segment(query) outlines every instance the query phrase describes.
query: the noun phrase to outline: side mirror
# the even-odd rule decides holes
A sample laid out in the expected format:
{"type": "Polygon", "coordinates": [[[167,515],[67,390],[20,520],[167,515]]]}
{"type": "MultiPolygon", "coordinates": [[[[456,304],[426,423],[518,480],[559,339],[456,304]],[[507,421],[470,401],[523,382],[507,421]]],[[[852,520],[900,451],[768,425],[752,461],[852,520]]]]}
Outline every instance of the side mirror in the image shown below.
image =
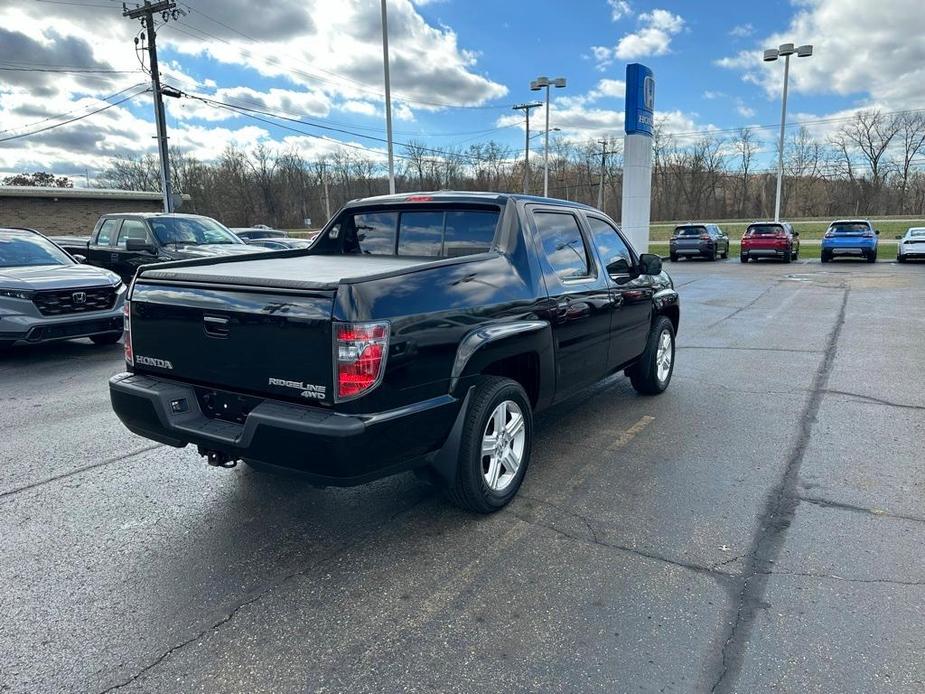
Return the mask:
{"type": "Polygon", "coordinates": [[[875,228],[874,233],[879,236],[880,234],[880,230],[876,230],[875,228]]]}
{"type": "Polygon", "coordinates": [[[86,263],[87,259],[86,256],[79,254],[73,254],[72,256],[74,260],[78,263],[82,264],[86,263]]]}
{"type": "Polygon", "coordinates": [[[128,238],[130,239],[126,239],[126,250],[132,252],[141,252],[156,253],[156,248],[145,239],[128,238]]]}
{"type": "Polygon", "coordinates": [[[899,240],[903,238],[903,236],[901,235],[897,235],[896,234],[895,239],[899,240]]]}
{"type": "Polygon", "coordinates": [[[660,256],[649,253],[644,253],[640,255],[639,262],[639,266],[642,274],[649,275],[657,275],[661,273],[662,269],[662,260],[660,256]]]}
{"type": "Polygon", "coordinates": [[[799,232],[797,231],[793,231],[792,234],[793,237],[799,237],[799,232]]]}

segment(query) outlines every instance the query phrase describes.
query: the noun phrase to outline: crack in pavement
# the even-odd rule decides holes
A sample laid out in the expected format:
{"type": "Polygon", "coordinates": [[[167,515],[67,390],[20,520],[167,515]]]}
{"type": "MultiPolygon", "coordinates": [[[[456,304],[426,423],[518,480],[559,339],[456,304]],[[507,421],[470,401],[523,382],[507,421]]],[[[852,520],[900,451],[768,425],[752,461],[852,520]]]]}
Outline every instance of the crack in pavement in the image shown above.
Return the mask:
{"type": "MultiPolygon", "coordinates": [[[[732,690],[742,666],[752,626],[759,609],[765,609],[767,605],[765,597],[769,573],[784,544],[788,530],[800,501],[797,491],[800,470],[833,366],[839,338],[845,322],[850,289],[844,288],[841,305],[834,325],[828,336],[823,351],[828,356],[822,359],[816,371],[808,400],[798,420],[799,430],[797,439],[778,483],[769,491],[747,559],[746,569],[741,576],[741,587],[736,596],[731,623],[722,642],[718,662],[711,681],[706,682],[705,688],[712,692],[726,692],[732,690]]],[[[705,677],[710,677],[710,671],[705,671],[705,677]]]]}
{"type": "Polygon", "coordinates": [[[384,521],[316,561],[293,572],[285,575],[264,586],[249,597],[233,606],[225,616],[183,641],[172,646],[128,677],[99,691],[99,694],[107,694],[130,685],[178,651],[231,621],[242,609],[257,602],[278,587],[299,576],[306,575],[312,571],[322,568],[347,552],[366,542],[390,523],[402,515],[409,512],[432,496],[432,494],[425,494],[394,513],[384,521]]]}
{"type": "Polygon", "coordinates": [[[902,403],[898,403],[862,394],[838,390],[825,390],[825,394],[838,395],[853,398],[860,402],[867,402],[895,408],[910,409],[920,411],[925,411],[925,406],[908,404],[902,403]]]}
{"type": "Polygon", "coordinates": [[[925,523],[925,518],[916,516],[893,513],[877,508],[869,508],[830,500],[818,497],[813,497],[796,495],[796,499],[825,508],[840,510],[870,515],[878,517],[897,519],[921,523],[925,523]]]}
{"type": "Polygon", "coordinates": [[[838,576],[834,574],[823,574],[811,572],[768,571],[761,574],[769,576],[783,576],[802,577],[828,579],[852,583],[877,584],[875,583],[909,586],[925,586],[925,580],[919,581],[907,581],[896,579],[864,579],[838,576]]]}
{"type": "Polygon", "coordinates": [[[793,353],[822,354],[821,350],[798,349],[780,348],[737,346],[720,346],[698,345],[680,345],[675,348],[679,350],[688,349],[694,349],[724,351],[728,350],[737,351],[781,352],[784,353],[793,353]]]}
{"type": "Polygon", "coordinates": [[[140,448],[132,452],[106,459],[102,461],[88,465],[54,476],[47,478],[16,488],[0,492],[0,500],[8,497],[31,490],[44,485],[80,474],[84,472],[129,459],[140,454],[163,447],[163,444],[155,444],[140,448]]]}
{"type": "Polygon", "coordinates": [[[512,511],[513,515],[523,522],[541,527],[576,541],[597,545],[632,554],[671,565],[680,568],[725,579],[736,577],[726,572],[717,571],[714,567],[710,567],[683,561],[635,547],[611,542],[601,539],[598,531],[594,526],[594,521],[590,517],[574,512],[554,503],[534,497],[522,496],[522,499],[550,507],[564,515],[580,521],[588,531],[589,537],[582,537],[561,528],[534,516],[526,515],[512,511]]]}
{"type": "Polygon", "coordinates": [[[706,329],[708,330],[748,309],[768,294],[777,285],[771,284],[755,298],[744,305],[738,308],[731,313],[721,318],[707,326],[706,329]]]}

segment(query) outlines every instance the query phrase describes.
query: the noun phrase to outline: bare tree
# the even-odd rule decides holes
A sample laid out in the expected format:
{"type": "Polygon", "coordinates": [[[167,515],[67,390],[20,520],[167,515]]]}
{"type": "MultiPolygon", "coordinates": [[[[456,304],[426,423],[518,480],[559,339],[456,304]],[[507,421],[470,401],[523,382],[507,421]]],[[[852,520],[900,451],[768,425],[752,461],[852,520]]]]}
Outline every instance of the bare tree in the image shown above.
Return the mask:
{"type": "Polygon", "coordinates": [[[901,157],[897,167],[900,181],[899,192],[899,203],[900,213],[907,213],[907,199],[911,175],[915,158],[920,154],[925,146],[925,113],[901,113],[897,118],[898,131],[897,135],[901,149],[901,157]]]}
{"type": "Polygon", "coordinates": [[[746,217],[746,211],[748,203],[750,177],[752,173],[754,159],[759,149],[759,144],[751,128],[743,128],[738,131],[733,142],[733,146],[738,163],[739,179],[736,194],[737,201],[736,205],[737,213],[740,218],[746,217]]]}

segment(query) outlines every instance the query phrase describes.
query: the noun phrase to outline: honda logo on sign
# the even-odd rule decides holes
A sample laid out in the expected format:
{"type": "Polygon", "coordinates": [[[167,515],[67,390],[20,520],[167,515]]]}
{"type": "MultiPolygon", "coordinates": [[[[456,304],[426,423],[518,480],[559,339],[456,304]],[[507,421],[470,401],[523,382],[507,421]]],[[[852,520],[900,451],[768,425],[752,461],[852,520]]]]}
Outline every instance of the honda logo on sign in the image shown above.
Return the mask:
{"type": "Polygon", "coordinates": [[[73,292],[72,295],[72,300],[74,304],[85,304],[86,300],[86,292],[73,292]]]}

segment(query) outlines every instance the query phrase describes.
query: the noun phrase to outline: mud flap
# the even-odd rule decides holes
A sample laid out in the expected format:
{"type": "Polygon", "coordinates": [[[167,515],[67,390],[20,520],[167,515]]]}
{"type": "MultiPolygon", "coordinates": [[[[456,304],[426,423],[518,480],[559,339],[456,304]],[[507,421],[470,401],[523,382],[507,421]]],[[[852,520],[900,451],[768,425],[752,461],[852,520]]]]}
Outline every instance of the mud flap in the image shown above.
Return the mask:
{"type": "Polygon", "coordinates": [[[471,386],[467,392],[453,426],[444,445],[436,453],[430,464],[442,482],[449,486],[455,484],[458,467],[458,459],[461,442],[462,433],[469,406],[470,396],[476,386],[471,386]]]}

